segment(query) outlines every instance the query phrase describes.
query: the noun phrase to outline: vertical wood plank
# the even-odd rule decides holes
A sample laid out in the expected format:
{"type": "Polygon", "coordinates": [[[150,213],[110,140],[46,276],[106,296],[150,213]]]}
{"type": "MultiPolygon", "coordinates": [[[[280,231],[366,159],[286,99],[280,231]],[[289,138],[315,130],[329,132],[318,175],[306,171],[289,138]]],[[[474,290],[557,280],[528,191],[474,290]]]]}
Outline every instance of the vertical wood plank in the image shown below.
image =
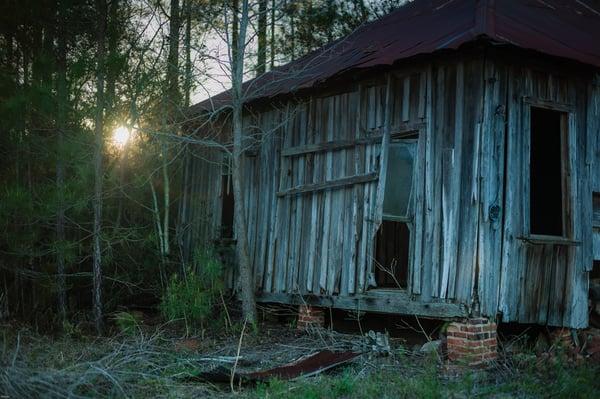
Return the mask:
{"type": "Polygon", "coordinates": [[[419,92],[418,117],[420,119],[426,118],[426,113],[427,99],[428,101],[427,94],[427,72],[422,70],[419,74],[419,85],[420,83],[419,92]]]}
{"type": "MultiPolygon", "coordinates": [[[[327,291],[327,278],[329,262],[329,246],[331,219],[331,205],[332,198],[330,190],[323,193],[324,200],[323,221],[323,235],[321,238],[321,248],[320,289],[327,291]]],[[[333,98],[328,98],[326,103],[327,109],[326,119],[327,121],[326,133],[327,141],[331,141],[333,138],[334,119],[333,110],[334,105],[333,98]]],[[[325,180],[331,180],[333,175],[333,154],[329,151],[326,155],[325,168],[325,180]]]]}
{"type": "MultiPolygon", "coordinates": [[[[351,201],[351,224],[350,229],[351,233],[350,240],[350,252],[351,250],[348,278],[348,293],[353,294],[357,292],[356,285],[356,277],[357,269],[360,269],[359,258],[357,248],[359,241],[358,218],[358,206],[359,190],[363,190],[363,185],[356,185],[352,188],[351,201]]],[[[356,115],[354,122],[354,138],[359,139],[362,133],[360,128],[361,120],[361,110],[362,112],[361,102],[363,87],[360,83],[353,99],[351,110],[353,109],[354,113],[351,112],[350,115],[356,115]]],[[[354,166],[353,171],[355,175],[361,173],[360,158],[361,146],[355,146],[353,153],[353,158],[354,166]]]]}
{"type": "MultiPolygon", "coordinates": [[[[285,199],[277,197],[275,194],[280,187],[281,165],[281,154],[282,136],[281,129],[277,128],[273,133],[274,147],[272,153],[274,157],[273,160],[274,165],[273,176],[271,184],[271,190],[272,194],[269,203],[274,212],[271,223],[269,225],[269,244],[267,264],[267,269],[265,277],[265,285],[264,290],[267,292],[273,292],[274,282],[275,263],[277,262],[277,244],[279,219],[281,211],[282,203],[285,199]]],[[[277,112],[274,124],[279,124],[281,120],[281,113],[277,112]]]]}
{"type": "Polygon", "coordinates": [[[385,192],[385,183],[387,174],[391,124],[392,91],[392,75],[388,74],[386,78],[385,99],[383,105],[384,109],[383,134],[381,145],[379,161],[379,177],[377,187],[375,214],[375,225],[371,234],[375,234],[381,223],[383,204],[385,192]]]}
{"type": "Polygon", "coordinates": [[[441,203],[439,195],[440,191],[441,173],[441,157],[437,154],[440,149],[438,141],[442,136],[445,117],[444,101],[445,85],[445,66],[440,65],[437,69],[436,74],[435,97],[432,103],[434,108],[434,119],[432,133],[428,138],[426,158],[426,167],[427,171],[426,184],[426,233],[425,243],[429,244],[430,248],[425,254],[425,261],[423,266],[428,275],[423,281],[431,282],[424,293],[425,300],[432,296],[439,297],[440,275],[440,261],[439,263],[441,245],[440,238],[440,229],[441,203]]]}
{"type": "MultiPolygon", "coordinates": [[[[329,192],[330,196],[331,206],[330,210],[331,214],[328,243],[327,295],[331,295],[336,293],[336,284],[338,280],[337,272],[341,265],[340,241],[341,229],[343,221],[341,220],[344,204],[342,203],[343,199],[342,190],[336,189],[329,192]]],[[[335,140],[340,137],[340,121],[342,117],[341,112],[341,96],[332,96],[333,105],[332,110],[332,122],[331,126],[332,132],[332,139],[335,140]]],[[[344,172],[341,151],[331,151],[330,153],[332,160],[331,175],[334,179],[340,177],[344,172]]]]}
{"type": "MultiPolygon", "coordinates": [[[[358,263],[358,287],[357,291],[360,293],[366,291],[367,259],[367,240],[370,223],[370,207],[369,203],[370,193],[373,185],[369,183],[362,186],[359,190],[359,199],[362,199],[361,203],[362,217],[359,219],[361,224],[357,228],[361,235],[359,248],[358,263]]],[[[373,118],[372,116],[374,107],[373,96],[374,91],[372,87],[368,87],[363,89],[365,99],[363,102],[361,95],[361,100],[359,104],[359,113],[364,113],[364,126],[361,119],[357,120],[358,127],[361,131],[361,135],[366,135],[367,130],[370,122],[373,118]]],[[[361,152],[359,162],[362,160],[363,173],[371,172],[370,163],[371,144],[365,144],[361,152]]]]}
{"type": "MultiPolygon", "coordinates": [[[[402,109],[402,118],[403,122],[408,122],[410,119],[410,102],[411,86],[411,82],[410,75],[406,75],[403,80],[403,86],[402,109]]],[[[391,79],[389,83],[391,89],[391,79]]],[[[389,101],[393,101],[391,99],[391,94],[389,101]]],[[[390,119],[389,123],[391,124],[391,119],[390,119]]],[[[390,117],[391,118],[391,114],[390,117]]]]}
{"type": "Polygon", "coordinates": [[[514,308],[516,304],[512,295],[515,291],[515,271],[520,267],[520,258],[518,254],[518,243],[515,239],[515,235],[518,234],[518,222],[520,218],[518,191],[520,175],[519,171],[520,167],[520,144],[518,132],[518,104],[516,100],[518,96],[516,88],[514,67],[508,67],[508,81],[507,110],[508,114],[507,137],[505,191],[505,204],[515,204],[509,208],[505,205],[503,226],[504,232],[503,239],[501,263],[500,298],[499,309],[502,313],[503,321],[513,320],[516,315],[514,308]]]}
{"type": "Polygon", "coordinates": [[[424,101],[424,110],[419,114],[424,115],[426,123],[425,129],[419,133],[418,148],[418,154],[416,166],[417,174],[417,180],[419,187],[416,191],[415,220],[414,239],[414,255],[411,270],[411,279],[412,293],[416,295],[421,294],[422,278],[424,263],[424,246],[426,242],[426,236],[425,231],[427,220],[426,216],[427,212],[427,186],[428,182],[427,169],[428,165],[427,160],[428,145],[432,134],[433,118],[433,105],[432,100],[433,86],[432,65],[428,64],[425,72],[421,74],[421,82],[422,92],[420,96],[424,101]]]}
{"type": "MultiPolygon", "coordinates": [[[[279,232],[278,237],[278,246],[277,250],[278,258],[276,265],[277,269],[276,287],[275,292],[282,292],[286,290],[288,255],[289,233],[290,213],[291,205],[289,197],[283,197],[281,203],[280,223],[278,225],[279,232]]],[[[291,104],[288,103],[282,122],[283,129],[283,140],[282,149],[291,147],[293,131],[290,125],[291,109],[290,111],[291,104]]],[[[280,184],[279,190],[291,187],[291,178],[290,180],[291,169],[290,160],[285,157],[281,157],[280,184]]]]}
{"type": "Polygon", "coordinates": [[[478,262],[479,268],[478,285],[481,310],[487,314],[492,314],[497,312],[501,270],[500,258],[497,254],[501,253],[502,237],[501,223],[504,203],[503,199],[504,169],[504,160],[506,92],[507,76],[490,60],[485,71],[486,85],[486,92],[484,98],[484,107],[482,147],[482,155],[488,162],[483,162],[481,177],[481,207],[479,225],[478,262]]]}

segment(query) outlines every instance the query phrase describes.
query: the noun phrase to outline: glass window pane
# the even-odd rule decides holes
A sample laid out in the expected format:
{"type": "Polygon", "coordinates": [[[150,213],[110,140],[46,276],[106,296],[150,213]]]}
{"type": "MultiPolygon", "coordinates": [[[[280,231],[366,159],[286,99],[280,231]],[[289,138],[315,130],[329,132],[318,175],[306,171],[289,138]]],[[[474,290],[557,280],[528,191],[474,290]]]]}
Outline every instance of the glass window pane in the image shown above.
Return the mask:
{"type": "Polygon", "coordinates": [[[415,143],[395,143],[391,142],[389,147],[388,162],[383,208],[384,217],[406,217],[411,195],[413,176],[414,155],[415,143]]]}

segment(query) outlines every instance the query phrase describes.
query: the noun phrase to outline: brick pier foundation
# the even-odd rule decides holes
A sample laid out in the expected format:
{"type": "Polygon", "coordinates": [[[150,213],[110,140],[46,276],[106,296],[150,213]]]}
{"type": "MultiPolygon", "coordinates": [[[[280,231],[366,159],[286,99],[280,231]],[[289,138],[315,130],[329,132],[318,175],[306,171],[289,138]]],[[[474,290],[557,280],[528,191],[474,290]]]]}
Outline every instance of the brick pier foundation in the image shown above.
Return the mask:
{"type": "Polygon", "coordinates": [[[458,322],[454,322],[449,325],[447,331],[447,339],[448,357],[451,362],[456,363],[461,363],[472,367],[484,366],[488,363],[497,359],[497,325],[485,318],[471,318],[458,322]]]}
{"type": "Polygon", "coordinates": [[[297,329],[301,330],[305,330],[311,327],[322,327],[324,324],[324,314],[323,310],[319,308],[306,305],[300,305],[299,307],[298,314],[297,329]]]}

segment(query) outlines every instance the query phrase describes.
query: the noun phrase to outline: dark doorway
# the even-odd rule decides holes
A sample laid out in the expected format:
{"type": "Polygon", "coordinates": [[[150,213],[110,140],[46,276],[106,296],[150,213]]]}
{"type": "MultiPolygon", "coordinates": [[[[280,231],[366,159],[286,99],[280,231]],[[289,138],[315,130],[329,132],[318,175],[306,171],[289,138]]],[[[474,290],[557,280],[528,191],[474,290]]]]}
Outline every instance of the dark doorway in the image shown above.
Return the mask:
{"type": "Polygon", "coordinates": [[[530,230],[531,234],[558,236],[564,236],[564,166],[564,147],[563,126],[566,120],[566,113],[535,107],[531,107],[530,142],[530,230]]]}
{"type": "Polygon", "coordinates": [[[376,239],[375,264],[375,277],[376,283],[379,288],[398,288],[405,289],[407,286],[409,258],[409,249],[410,233],[407,224],[402,222],[390,221],[384,220],[379,228],[376,239]]]}

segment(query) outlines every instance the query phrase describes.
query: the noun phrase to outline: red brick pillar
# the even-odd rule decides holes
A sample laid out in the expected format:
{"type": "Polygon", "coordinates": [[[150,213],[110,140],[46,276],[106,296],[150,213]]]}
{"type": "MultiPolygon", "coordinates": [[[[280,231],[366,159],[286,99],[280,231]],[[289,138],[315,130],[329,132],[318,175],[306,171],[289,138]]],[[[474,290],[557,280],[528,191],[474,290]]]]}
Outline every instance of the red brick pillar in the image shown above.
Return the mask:
{"type": "Polygon", "coordinates": [[[300,330],[305,330],[311,327],[322,327],[324,324],[324,314],[323,310],[319,308],[306,305],[299,305],[298,315],[297,328],[300,330]]]}
{"type": "Polygon", "coordinates": [[[481,366],[492,361],[497,359],[497,337],[496,333],[497,325],[485,318],[472,318],[459,322],[454,322],[449,325],[447,331],[447,339],[448,357],[451,362],[460,363],[472,366],[481,366]]]}

